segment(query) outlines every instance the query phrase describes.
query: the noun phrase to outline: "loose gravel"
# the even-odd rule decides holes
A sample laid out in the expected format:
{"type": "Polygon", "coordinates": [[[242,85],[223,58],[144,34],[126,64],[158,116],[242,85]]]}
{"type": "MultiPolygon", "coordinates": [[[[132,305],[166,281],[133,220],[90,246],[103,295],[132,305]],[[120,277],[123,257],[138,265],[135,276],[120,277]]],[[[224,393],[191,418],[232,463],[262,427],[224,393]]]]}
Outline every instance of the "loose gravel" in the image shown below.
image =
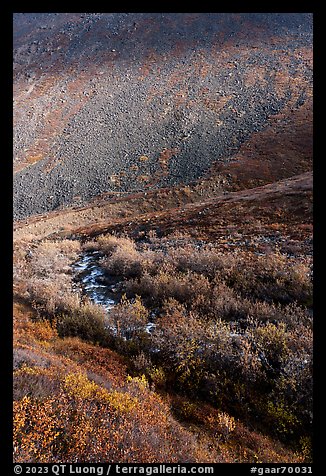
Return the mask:
{"type": "Polygon", "coordinates": [[[26,159],[29,152],[42,137],[49,114],[58,115],[58,128],[49,131],[46,151],[42,159],[14,173],[14,219],[20,219],[73,203],[81,204],[104,192],[130,192],[190,182],[205,175],[213,164],[219,161],[226,162],[252,134],[263,130],[271,117],[282,112],[296,94],[295,108],[301,107],[306,101],[306,92],[312,88],[312,69],[305,57],[297,53],[312,48],[312,18],[310,14],[200,14],[119,13],[113,14],[16,14],[14,22],[14,85],[16,89],[14,108],[14,153],[18,160],[26,159]],[[47,78],[53,78],[45,91],[40,86],[47,78]],[[300,83],[300,93],[295,89],[298,79],[300,83]]]}

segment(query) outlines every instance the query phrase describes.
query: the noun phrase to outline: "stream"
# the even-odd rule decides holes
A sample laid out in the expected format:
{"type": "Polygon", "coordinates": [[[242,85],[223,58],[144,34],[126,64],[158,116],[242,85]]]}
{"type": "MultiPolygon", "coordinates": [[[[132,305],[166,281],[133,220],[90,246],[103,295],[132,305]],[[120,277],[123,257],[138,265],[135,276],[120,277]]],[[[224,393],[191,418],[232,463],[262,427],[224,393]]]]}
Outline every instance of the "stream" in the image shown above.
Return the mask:
{"type": "MultiPolygon", "coordinates": [[[[82,292],[94,303],[103,306],[108,314],[114,306],[120,302],[122,293],[121,292],[121,284],[123,281],[122,277],[107,274],[101,266],[99,261],[103,256],[103,254],[97,251],[85,251],[80,257],[72,266],[72,270],[75,278],[76,287],[81,288],[82,292]]],[[[144,330],[148,333],[151,333],[155,327],[155,322],[149,321],[146,325],[144,330]]],[[[156,317],[151,312],[150,317],[156,317]]]]}
{"type": "Polygon", "coordinates": [[[90,300],[96,304],[102,305],[106,310],[108,312],[120,301],[120,296],[116,294],[116,286],[120,281],[115,277],[108,278],[104,270],[99,264],[99,260],[102,256],[101,252],[94,251],[86,252],[72,265],[73,272],[76,280],[82,289],[82,290],[90,299],[90,300]]]}

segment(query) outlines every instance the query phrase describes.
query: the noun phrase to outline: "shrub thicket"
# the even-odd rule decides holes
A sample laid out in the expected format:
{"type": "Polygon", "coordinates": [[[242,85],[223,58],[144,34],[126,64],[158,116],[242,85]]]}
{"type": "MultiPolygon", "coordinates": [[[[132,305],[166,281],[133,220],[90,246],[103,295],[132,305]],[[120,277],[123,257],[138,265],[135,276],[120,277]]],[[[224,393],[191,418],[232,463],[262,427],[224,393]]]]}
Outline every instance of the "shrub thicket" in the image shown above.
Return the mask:
{"type": "MultiPolygon", "coordinates": [[[[274,251],[262,257],[246,251],[222,252],[210,245],[195,245],[179,238],[180,245],[153,237],[149,243],[137,244],[129,238],[106,235],[83,245],[84,249],[102,251],[101,265],[106,273],[120,277],[126,295],[107,315],[103,308],[83,299],[73,288],[69,265],[75,260],[80,246],[62,241],[60,245],[47,242],[39,245],[35,256],[17,258],[17,274],[21,273],[20,260],[25,259],[29,283],[23,291],[41,315],[50,317],[56,325],[60,337],[78,337],[103,346],[110,346],[129,358],[135,375],[143,373],[154,388],[182,392],[193,398],[208,402],[221,411],[214,427],[221,441],[230,439],[236,427],[232,415],[257,422],[271,433],[287,440],[307,438],[311,429],[312,395],[312,318],[305,306],[311,302],[312,286],[309,264],[304,260],[295,260],[274,251]],[[155,325],[150,332],[146,327],[149,318],[155,325]]],[[[128,453],[124,462],[140,455],[139,442],[124,415],[118,418],[107,399],[104,403],[94,389],[92,399],[97,401],[97,407],[88,399],[74,424],[79,428],[89,414],[96,421],[89,434],[79,455],[84,458],[87,444],[93,444],[100,431],[99,408],[108,413],[117,426],[110,428],[103,424],[105,438],[115,438],[112,428],[128,428],[111,452],[105,445],[92,458],[103,457],[107,459],[122,458],[119,448],[132,444],[136,451],[128,453]]],[[[26,438],[36,437],[33,429],[30,434],[25,419],[48,412],[50,428],[57,428],[52,421],[59,421],[62,426],[63,411],[75,411],[77,397],[67,390],[67,385],[61,390],[62,408],[56,409],[51,399],[34,402],[21,399],[17,405],[21,428],[26,438]]],[[[62,442],[54,429],[47,447],[44,442],[39,443],[46,455],[71,458],[66,441],[62,442]]],[[[158,462],[170,455],[177,462],[176,452],[157,450],[163,439],[159,437],[156,444],[148,442],[150,458],[159,457],[158,462]]],[[[23,448],[30,443],[19,441],[19,462],[25,455],[23,448]]],[[[41,458],[36,448],[29,446],[30,458],[41,458]]],[[[39,396],[43,398],[43,385],[39,382],[39,396]]],[[[116,399],[128,399],[122,395],[114,395],[116,399]]],[[[139,384],[134,398],[139,398],[139,384]]],[[[64,427],[68,435],[73,430],[64,427]]],[[[153,427],[147,426],[147,430],[153,432],[153,427]]],[[[127,391],[133,396],[132,387],[127,391]]]]}
{"type": "Polygon", "coordinates": [[[281,436],[297,436],[309,429],[311,414],[311,358],[312,352],[311,317],[303,305],[311,300],[312,284],[309,265],[304,261],[297,261],[275,251],[264,256],[242,251],[224,253],[209,245],[195,246],[191,243],[174,246],[166,242],[160,247],[158,237],[152,240],[155,245],[137,245],[126,238],[107,237],[107,241],[112,244],[103,263],[110,273],[116,272],[125,276],[124,287],[130,299],[137,295],[142,298],[142,319],[136,318],[128,299],[111,312],[120,336],[130,341],[128,346],[121,346],[128,352],[133,351],[135,368],[142,369],[151,381],[162,387],[171,386],[207,400],[239,415],[246,413],[260,419],[270,430],[281,436]],[[144,305],[156,314],[155,328],[151,335],[142,339],[147,314],[144,305]]]}

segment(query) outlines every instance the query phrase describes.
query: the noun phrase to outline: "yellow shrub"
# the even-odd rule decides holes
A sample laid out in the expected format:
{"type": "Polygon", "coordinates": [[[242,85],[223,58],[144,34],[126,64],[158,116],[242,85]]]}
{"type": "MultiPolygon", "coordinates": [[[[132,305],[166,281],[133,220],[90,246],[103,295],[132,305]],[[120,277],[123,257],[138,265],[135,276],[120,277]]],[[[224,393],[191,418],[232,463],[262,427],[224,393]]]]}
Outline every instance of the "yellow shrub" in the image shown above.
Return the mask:
{"type": "Polygon", "coordinates": [[[217,421],[217,429],[218,433],[222,434],[223,437],[226,438],[228,437],[230,433],[234,431],[236,426],[235,421],[235,419],[231,416],[224,412],[222,412],[218,414],[217,421]]]}
{"type": "Polygon", "coordinates": [[[300,438],[300,442],[301,452],[299,456],[300,459],[300,456],[303,463],[308,463],[312,461],[312,443],[311,438],[310,438],[306,436],[300,438]]]}
{"type": "Polygon", "coordinates": [[[17,376],[22,374],[35,375],[39,374],[41,371],[40,367],[34,368],[36,367],[30,367],[25,364],[23,364],[19,369],[14,371],[14,376],[17,376]]]}
{"type": "Polygon", "coordinates": [[[96,394],[98,386],[95,382],[91,382],[86,375],[80,373],[75,374],[69,374],[65,377],[64,382],[64,388],[68,395],[72,397],[78,398],[85,399],[93,398],[96,394]]]}
{"type": "Polygon", "coordinates": [[[132,397],[126,393],[115,391],[111,392],[107,392],[106,393],[105,389],[100,397],[102,402],[108,403],[113,409],[119,413],[128,413],[134,409],[138,404],[138,398],[132,397]]]}
{"type": "Polygon", "coordinates": [[[145,389],[149,387],[149,384],[144,374],[140,377],[134,377],[128,376],[127,378],[127,382],[131,384],[135,384],[137,386],[141,389],[145,389]]]}
{"type": "Polygon", "coordinates": [[[166,376],[164,371],[162,367],[154,367],[150,370],[149,375],[154,384],[158,387],[164,387],[164,386],[166,382],[166,376]]]}
{"type": "Polygon", "coordinates": [[[223,440],[227,440],[232,432],[235,430],[236,426],[235,419],[231,416],[225,412],[218,412],[217,416],[215,415],[209,415],[206,419],[208,425],[214,432],[215,436],[219,439],[223,438],[223,440]]]}
{"type": "Polygon", "coordinates": [[[138,403],[137,398],[132,397],[126,393],[115,391],[110,392],[96,384],[95,382],[90,381],[86,375],[81,373],[69,374],[64,378],[64,387],[69,396],[80,399],[93,399],[104,404],[109,404],[111,408],[119,413],[123,413],[130,412],[138,403]]]}

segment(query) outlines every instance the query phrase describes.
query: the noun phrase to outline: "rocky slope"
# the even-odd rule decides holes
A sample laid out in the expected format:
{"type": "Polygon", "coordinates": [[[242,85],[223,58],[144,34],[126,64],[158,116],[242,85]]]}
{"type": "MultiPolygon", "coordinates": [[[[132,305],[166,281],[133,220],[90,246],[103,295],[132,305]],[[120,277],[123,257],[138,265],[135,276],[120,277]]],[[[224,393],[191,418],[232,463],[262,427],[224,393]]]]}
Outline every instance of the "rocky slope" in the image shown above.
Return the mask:
{"type": "Polygon", "coordinates": [[[308,14],[126,13],[114,14],[25,14],[14,16],[14,218],[19,219],[53,210],[63,205],[87,203],[91,198],[107,192],[126,193],[190,182],[217,171],[232,178],[239,188],[267,183],[311,170],[312,58],[312,16],[308,14]]]}

